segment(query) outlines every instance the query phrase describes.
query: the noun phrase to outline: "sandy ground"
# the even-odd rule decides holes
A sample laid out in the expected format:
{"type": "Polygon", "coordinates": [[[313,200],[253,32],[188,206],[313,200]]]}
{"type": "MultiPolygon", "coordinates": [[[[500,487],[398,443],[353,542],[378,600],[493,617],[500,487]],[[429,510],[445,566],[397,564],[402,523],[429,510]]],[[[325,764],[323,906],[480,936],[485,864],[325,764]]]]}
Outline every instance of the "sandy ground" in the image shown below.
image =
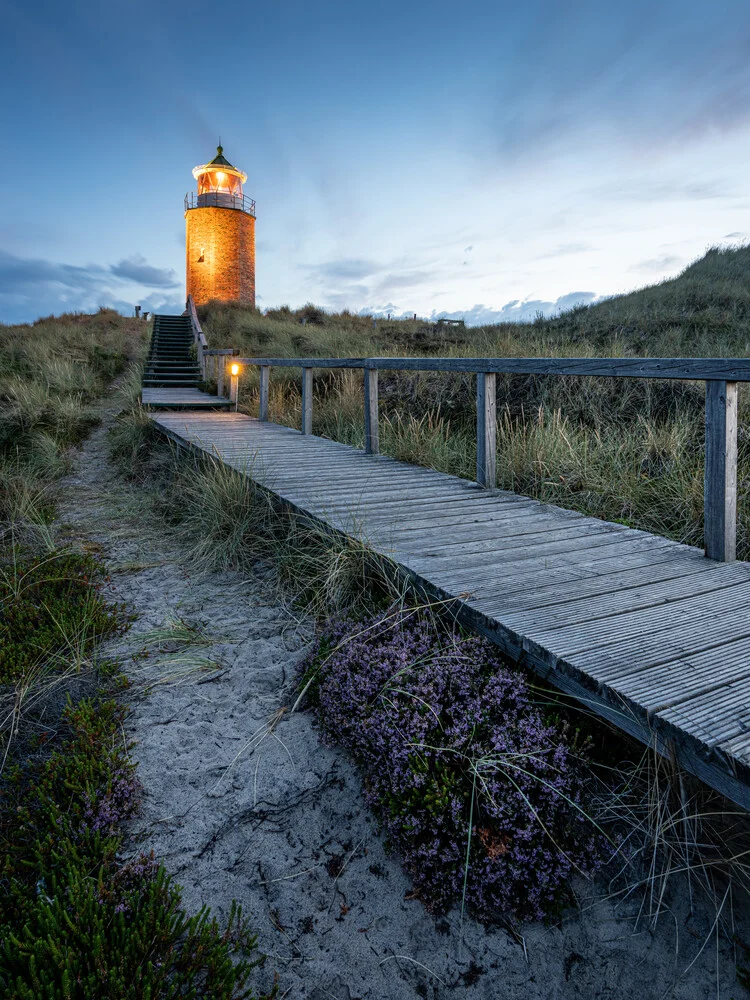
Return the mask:
{"type": "Polygon", "coordinates": [[[208,903],[219,916],[226,915],[233,897],[240,901],[269,957],[257,985],[266,988],[278,973],[281,997],[337,1000],[466,997],[470,1000],[591,998],[703,1000],[746,996],[736,982],[731,947],[710,934],[712,915],[703,911],[689,917],[682,892],[653,931],[636,922],[638,902],[617,907],[605,899],[605,887],[577,886],[580,904],[558,926],[525,925],[517,938],[501,928],[484,928],[454,913],[437,921],[413,898],[397,857],[387,854],[375,818],[363,807],[359,777],[344,755],[321,744],[309,713],[289,714],[295,666],[310,642],[309,627],[294,620],[274,597],[271,578],[261,569],[250,579],[224,573],[195,578],[187,569],[183,541],[150,513],[143,490],[123,484],[107,462],[105,433],[113,412],[104,410],[104,423],[85,444],[69,478],[61,518],[65,532],[102,551],[112,568],[116,595],[131,605],[139,617],[127,638],[108,644],[105,652],[123,657],[126,671],[137,679],[128,727],[145,792],[142,817],[133,824],[131,849],[152,848],[184,888],[184,901],[191,910],[208,903]],[[204,636],[199,643],[163,645],[159,653],[147,633],[181,618],[204,636]],[[143,677],[162,680],[144,691],[143,677]]]}

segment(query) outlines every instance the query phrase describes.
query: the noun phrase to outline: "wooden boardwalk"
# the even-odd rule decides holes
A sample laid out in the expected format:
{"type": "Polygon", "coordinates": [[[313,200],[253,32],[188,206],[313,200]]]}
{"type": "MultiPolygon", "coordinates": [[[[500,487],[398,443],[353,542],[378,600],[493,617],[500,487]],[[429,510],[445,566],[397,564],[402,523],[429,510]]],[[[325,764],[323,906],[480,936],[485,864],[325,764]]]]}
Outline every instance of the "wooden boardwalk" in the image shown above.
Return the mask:
{"type": "Polygon", "coordinates": [[[180,409],[207,409],[228,408],[230,404],[230,399],[208,394],[196,388],[188,387],[179,388],[163,387],[150,388],[145,386],[142,390],[142,404],[149,408],[180,409]]]}
{"type": "Polygon", "coordinates": [[[153,413],[154,425],[174,440],[238,468],[294,508],[341,532],[359,537],[438,597],[456,597],[460,619],[485,633],[512,656],[629,733],[677,754],[682,766],[750,810],[750,563],[714,563],[695,548],[503,491],[487,491],[472,482],[377,455],[233,412],[191,412],[153,413]]]}

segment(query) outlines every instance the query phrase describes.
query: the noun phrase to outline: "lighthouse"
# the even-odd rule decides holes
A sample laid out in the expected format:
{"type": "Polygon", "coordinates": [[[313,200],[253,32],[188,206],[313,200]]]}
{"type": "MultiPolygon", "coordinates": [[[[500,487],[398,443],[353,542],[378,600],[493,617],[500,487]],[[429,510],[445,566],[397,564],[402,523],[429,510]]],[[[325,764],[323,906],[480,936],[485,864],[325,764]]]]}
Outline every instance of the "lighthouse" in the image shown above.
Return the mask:
{"type": "Polygon", "coordinates": [[[243,195],[243,185],[247,179],[246,173],[233,166],[223,155],[223,148],[219,144],[216,157],[208,163],[194,167],[192,172],[197,182],[197,192],[189,192],[185,197],[186,241],[186,287],[197,306],[213,299],[243,303],[255,307],[255,201],[243,195]]]}

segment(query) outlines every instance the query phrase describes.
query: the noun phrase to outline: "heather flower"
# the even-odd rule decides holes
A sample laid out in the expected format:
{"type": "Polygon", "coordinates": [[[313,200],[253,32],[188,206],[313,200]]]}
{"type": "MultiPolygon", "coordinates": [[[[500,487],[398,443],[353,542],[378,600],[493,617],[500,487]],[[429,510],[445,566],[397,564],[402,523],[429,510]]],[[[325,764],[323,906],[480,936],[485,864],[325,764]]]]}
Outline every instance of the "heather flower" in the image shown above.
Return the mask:
{"type": "Polygon", "coordinates": [[[79,832],[83,835],[87,829],[92,832],[100,831],[107,834],[113,833],[123,821],[134,815],[139,807],[141,784],[128,764],[113,771],[106,786],[98,789],[93,795],[85,794],[83,818],[79,832]]]}
{"type": "Polygon", "coordinates": [[[495,646],[478,637],[467,637],[424,616],[414,615],[394,622],[383,616],[356,623],[348,619],[333,623],[301,669],[305,675],[317,669],[316,709],[326,740],[346,747],[363,771],[366,800],[381,815],[390,840],[400,852],[418,895],[429,908],[439,913],[462,901],[482,920],[508,915],[541,919],[560,907],[572,871],[592,872],[597,866],[598,842],[584,812],[585,779],[560,724],[550,724],[531,699],[524,675],[506,665],[495,646]]]}

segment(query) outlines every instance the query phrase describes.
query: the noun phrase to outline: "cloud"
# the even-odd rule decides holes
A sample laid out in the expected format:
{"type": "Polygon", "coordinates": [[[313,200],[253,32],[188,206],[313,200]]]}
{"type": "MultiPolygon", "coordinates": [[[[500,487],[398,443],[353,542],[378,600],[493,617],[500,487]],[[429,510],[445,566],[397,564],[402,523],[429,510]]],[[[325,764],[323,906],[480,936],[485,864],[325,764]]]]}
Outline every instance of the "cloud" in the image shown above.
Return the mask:
{"type": "Polygon", "coordinates": [[[657,180],[645,176],[604,184],[589,193],[609,199],[632,202],[657,202],[723,200],[735,198],[735,193],[730,189],[729,182],[724,181],[682,182],[678,180],[657,180]]]}
{"type": "Polygon", "coordinates": [[[177,303],[174,296],[150,297],[140,291],[150,288],[176,289],[179,285],[172,271],[151,267],[139,253],[111,266],[96,264],[74,265],[37,258],[22,258],[0,250],[0,321],[14,323],[30,322],[42,315],[72,311],[94,311],[102,305],[112,306],[128,314],[136,302],[151,311],[179,306],[179,312],[185,305],[177,303]],[[123,293],[129,296],[132,289],[132,303],[123,300],[123,293]]]}
{"type": "MultiPolygon", "coordinates": [[[[426,321],[434,322],[441,318],[463,319],[468,326],[478,326],[502,323],[532,322],[540,314],[546,317],[553,316],[579,306],[593,304],[606,298],[592,292],[583,291],[567,293],[553,302],[537,299],[511,300],[499,309],[481,304],[477,304],[464,310],[442,311],[433,310],[426,321]]],[[[359,310],[359,315],[372,315],[376,317],[384,317],[389,314],[393,318],[411,318],[413,314],[390,301],[385,305],[372,305],[359,310]]]]}
{"type": "Polygon", "coordinates": [[[62,264],[41,259],[24,259],[0,250],[0,294],[4,291],[9,292],[30,286],[47,285],[52,284],[68,288],[90,289],[97,286],[106,274],[106,270],[97,265],[81,266],[62,264]]]}
{"type": "Polygon", "coordinates": [[[110,267],[111,273],[122,280],[151,287],[162,288],[170,288],[177,287],[180,283],[173,269],[162,269],[151,266],[139,252],[110,267]]]}
{"type": "Polygon", "coordinates": [[[560,244],[556,247],[537,256],[532,259],[539,260],[548,259],[588,252],[596,250],[596,248],[590,245],[581,243],[565,243],[560,244]]]}
{"type": "Polygon", "coordinates": [[[307,270],[313,273],[322,280],[342,281],[357,281],[371,276],[381,270],[382,266],[373,261],[359,258],[346,258],[307,266],[307,270]]]}
{"type": "Polygon", "coordinates": [[[474,246],[470,245],[466,247],[465,247],[463,252],[466,253],[468,253],[472,251],[474,246]]]}
{"type": "Polygon", "coordinates": [[[415,270],[409,272],[389,273],[382,278],[375,289],[375,294],[383,295],[388,293],[392,290],[417,287],[435,278],[437,274],[433,271],[423,270],[415,270]]]}
{"type": "Polygon", "coordinates": [[[744,240],[747,236],[747,234],[742,232],[731,232],[733,233],[726,234],[721,238],[726,239],[735,239],[744,240]]]}

